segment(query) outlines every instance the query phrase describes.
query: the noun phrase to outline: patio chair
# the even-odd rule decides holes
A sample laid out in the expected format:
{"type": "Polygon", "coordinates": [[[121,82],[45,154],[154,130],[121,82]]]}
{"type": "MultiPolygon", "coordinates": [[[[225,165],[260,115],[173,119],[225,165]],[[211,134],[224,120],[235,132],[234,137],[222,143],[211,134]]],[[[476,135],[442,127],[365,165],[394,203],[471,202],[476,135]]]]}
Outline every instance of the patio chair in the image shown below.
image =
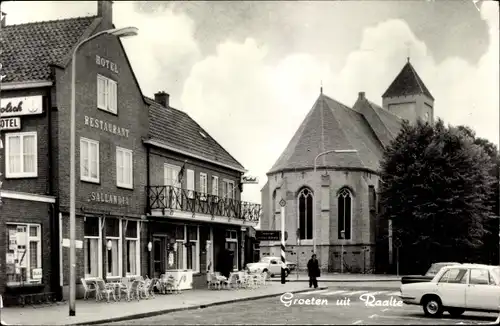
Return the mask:
{"type": "Polygon", "coordinates": [[[86,280],[83,278],[81,278],[81,282],[83,287],[85,291],[84,296],[84,300],[87,300],[90,293],[96,293],[96,288],[95,283],[91,283],[86,280]]]}
{"type": "Polygon", "coordinates": [[[140,300],[139,287],[140,281],[136,280],[133,280],[127,287],[123,288],[124,287],[120,288],[120,294],[123,293],[125,293],[127,301],[131,301],[134,297],[139,301],[140,300]]]}
{"type": "Polygon", "coordinates": [[[221,289],[222,285],[222,282],[218,279],[214,273],[207,273],[207,281],[208,289],[212,289],[214,288],[218,289],[221,289]]]}
{"type": "Polygon", "coordinates": [[[231,273],[228,279],[222,282],[222,283],[227,289],[240,287],[240,281],[238,273],[231,273]]]}
{"type": "Polygon", "coordinates": [[[178,282],[173,276],[169,276],[165,284],[165,288],[167,293],[180,293],[179,287],[180,283],[180,279],[178,282]]]}
{"type": "Polygon", "coordinates": [[[140,283],[138,286],[138,290],[140,298],[145,299],[149,299],[150,297],[150,290],[152,285],[152,281],[151,279],[147,279],[143,282],[145,283],[140,283]]]}
{"type": "Polygon", "coordinates": [[[167,278],[165,274],[161,274],[157,286],[156,286],[159,292],[159,293],[164,294],[166,293],[166,288],[167,278]]]}
{"type": "Polygon", "coordinates": [[[116,284],[112,284],[110,283],[106,284],[103,280],[97,280],[96,283],[96,301],[100,301],[104,299],[104,296],[106,296],[106,300],[108,304],[110,301],[110,296],[111,298],[111,295],[116,302],[115,290],[116,292],[116,284]]]}

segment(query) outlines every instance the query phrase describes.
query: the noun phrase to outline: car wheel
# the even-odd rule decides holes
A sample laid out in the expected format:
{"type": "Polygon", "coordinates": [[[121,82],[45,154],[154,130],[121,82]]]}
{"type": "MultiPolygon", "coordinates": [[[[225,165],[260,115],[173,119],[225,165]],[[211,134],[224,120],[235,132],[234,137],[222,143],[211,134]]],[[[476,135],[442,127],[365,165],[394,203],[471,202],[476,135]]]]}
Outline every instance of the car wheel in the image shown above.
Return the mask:
{"type": "Polygon", "coordinates": [[[443,309],[442,304],[440,300],[437,296],[429,296],[423,300],[423,309],[426,316],[431,317],[439,317],[443,314],[443,309]]]}
{"type": "Polygon", "coordinates": [[[457,308],[450,308],[452,309],[448,309],[448,313],[453,317],[458,317],[462,315],[465,311],[465,309],[457,308]]]}

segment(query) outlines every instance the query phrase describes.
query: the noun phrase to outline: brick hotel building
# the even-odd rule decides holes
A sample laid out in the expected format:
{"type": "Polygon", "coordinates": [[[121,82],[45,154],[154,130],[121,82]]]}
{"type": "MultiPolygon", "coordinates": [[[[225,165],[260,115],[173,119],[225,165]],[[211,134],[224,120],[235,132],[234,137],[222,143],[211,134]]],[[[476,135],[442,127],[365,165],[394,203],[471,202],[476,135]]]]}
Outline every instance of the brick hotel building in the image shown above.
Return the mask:
{"type": "MultiPolygon", "coordinates": [[[[217,268],[217,258],[213,250],[225,246],[238,254],[234,264],[239,269],[250,255],[245,246],[260,215],[260,206],[239,202],[243,167],[191,119],[187,114],[169,107],[162,96],[153,99],[144,98],[119,38],[111,35],[103,35],[82,46],[77,53],[76,76],[76,247],[78,296],[81,294],[80,278],[98,277],[109,280],[129,276],[152,276],[169,269],[194,271],[193,285],[200,284],[208,261],[217,268]],[[185,173],[183,184],[175,183],[174,176],[185,162],[185,173]],[[173,242],[178,244],[175,251],[171,252],[173,242]]],[[[0,294],[4,295],[6,303],[26,294],[49,293],[59,298],[67,295],[69,286],[69,197],[71,54],[76,44],[98,32],[112,28],[112,1],[99,1],[96,16],[14,25],[2,24],[1,35],[3,52],[0,56],[5,77],[1,85],[1,138],[5,147],[0,153],[1,191],[0,230],[0,294]]]]}

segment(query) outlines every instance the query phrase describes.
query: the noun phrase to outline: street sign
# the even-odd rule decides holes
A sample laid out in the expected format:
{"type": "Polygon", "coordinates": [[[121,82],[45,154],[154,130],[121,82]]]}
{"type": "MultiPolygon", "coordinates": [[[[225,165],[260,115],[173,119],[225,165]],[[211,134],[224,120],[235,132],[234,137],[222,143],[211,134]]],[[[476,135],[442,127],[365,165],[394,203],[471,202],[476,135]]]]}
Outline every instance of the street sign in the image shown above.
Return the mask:
{"type": "Polygon", "coordinates": [[[395,238],[394,241],[394,245],[396,248],[400,248],[402,245],[402,243],[400,239],[399,238],[395,238]]]}
{"type": "Polygon", "coordinates": [[[287,202],[283,199],[281,199],[279,203],[281,207],[285,207],[286,203],[287,202]]]}
{"type": "Polygon", "coordinates": [[[271,230],[256,230],[256,240],[259,241],[280,241],[281,239],[281,231],[271,230]]]}

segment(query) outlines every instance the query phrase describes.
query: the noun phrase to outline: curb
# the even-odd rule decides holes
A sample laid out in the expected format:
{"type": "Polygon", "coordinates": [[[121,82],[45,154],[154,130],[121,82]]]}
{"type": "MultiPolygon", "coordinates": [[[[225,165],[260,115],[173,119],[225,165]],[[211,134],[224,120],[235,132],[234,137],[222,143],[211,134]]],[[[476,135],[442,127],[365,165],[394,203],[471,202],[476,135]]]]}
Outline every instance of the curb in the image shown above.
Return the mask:
{"type": "MultiPolygon", "coordinates": [[[[318,278],[318,282],[324,282],[322,283],[329,282],[337,283],[348,282],[366,283],[373,282],[401,282],[401,280],[399,279],[380,279],[362,280],[356,279],[334,280],[324,279],[318,278]]],[[[304,280],[298,279],[300,280],[287,280],[287,282],[309,282],[309,280],[303,279],[304,280]]],[[[280,282],[280,280],[278,279],[271,279],[272,282],[280,282]]]]}
{"type": "Polygon", "coordinates": [[[353,287],[345,286],[341,286],[337,287],[332,287],[332,288],[340,290],[353,291],[365,290],[374,291],[372,290],[379,291],[385,291],[389,290],[396,291],[400,290],[400,287],[384,286],[377,286],[369,287],[357,286],[353,287]]]}
{"type": "Polygon", "coordinates": [[[202,309],[215,306],[228,304],[247,301],[250,301],[279,296],[285,293],[303,293],[326,289],[329,287],[319,287],[316,289],[305,289],[301,290],[280,292],[271,294],[266,294],[257,296],[242,298],[235,299],[204,304],[178,308],[165,309],[132,315],[117,317],[110,318],[85,322],[67,324],[67,326],[94,325],[123,321],[139,319],[172,313],[182,311],[202,309]]]}

